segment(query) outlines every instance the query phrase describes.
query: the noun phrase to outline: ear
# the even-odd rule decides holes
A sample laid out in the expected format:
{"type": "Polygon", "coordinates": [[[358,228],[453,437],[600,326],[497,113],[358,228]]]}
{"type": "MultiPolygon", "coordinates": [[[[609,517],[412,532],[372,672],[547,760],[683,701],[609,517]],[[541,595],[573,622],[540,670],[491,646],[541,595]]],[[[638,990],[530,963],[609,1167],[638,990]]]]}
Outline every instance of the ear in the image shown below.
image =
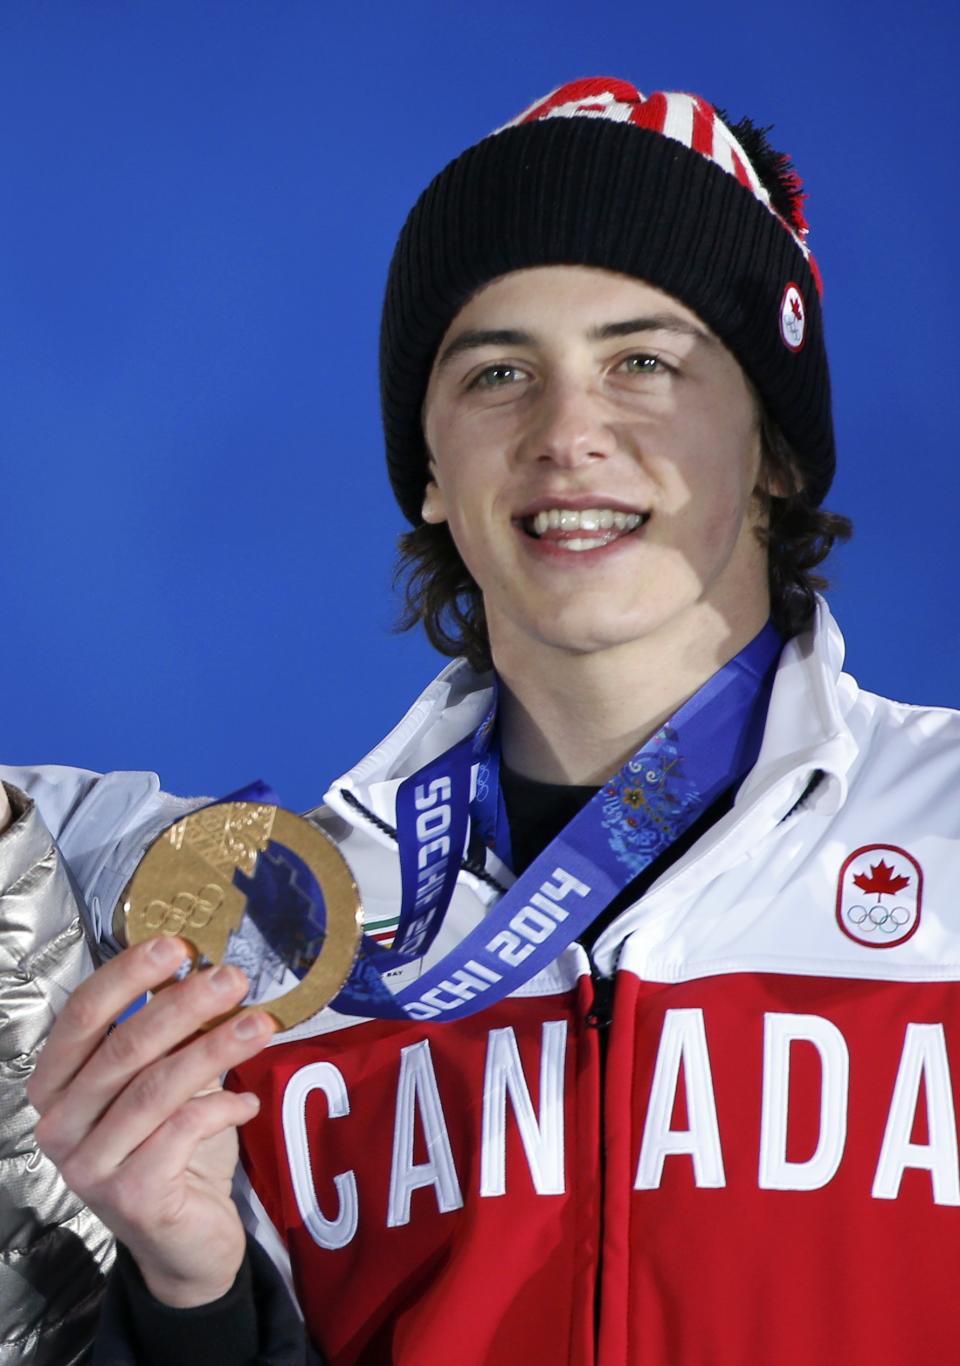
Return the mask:
{"type": "Polygon", "coordinates": [[[779,428],[760,405],[757,398],[757,410],[759,422],[760,468],[757,485],[757,492],[769,498],[787,499],[801,492],[805,482],[799,458],[787,442],[779,428]]]}
{"type": "Polygon", "coordinates": [[[447,520],[444,498],[439,486],[434,480],[430,478],[425,489],[422,507],[422,516],[425,523],[432,524],[441,524],[447,520]]]}
{"type": "Polygon", "coordinates": [[[793,469],[777,469],[768,460],[761,469],[756,491],[769,498],[786,499],[801,491],[804,485],[804,481],[801,475],[793,469]]]}
{"type": "Polygon", "coordinates": [[[761,465],[758,478],[757,491],[770,498],[786,499],[802,491],[804,484],[804,478],[797,466],[793,453],[784,444],[783,448],[774,454],[765,446],[761,445],[761,465]]]}

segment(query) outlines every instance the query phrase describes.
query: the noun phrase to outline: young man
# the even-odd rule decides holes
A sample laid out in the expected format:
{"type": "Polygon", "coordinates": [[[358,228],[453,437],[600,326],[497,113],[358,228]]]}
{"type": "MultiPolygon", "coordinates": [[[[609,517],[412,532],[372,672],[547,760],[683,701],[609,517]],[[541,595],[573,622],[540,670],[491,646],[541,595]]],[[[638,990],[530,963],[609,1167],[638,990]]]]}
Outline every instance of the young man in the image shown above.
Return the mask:
{"type": "MultiPolygon", "coordinates": [[[[820,509],[835,459],[818,288],[793,173],[746,122],[731,130],[704,100],[594,79],[564,87],[453,162],[419,200],[397,244],[383,315],[383,402],[391,480],[414,530],[405,538],[409,609],[447,652],[461,653],[381,744],[331,788],[313,819],[338,841],[359,883],[368,924],[395,924],[390,956],[367,946],[363,972],[327,1010],[278,1035],[263,1010],[196,1032],[242,1000],[247,981],[233,968],[187,976],[106,1035],[123,1008],[183,963],[182,941],[155,939],[109,961],[65,1006],[30,1084],[40,1147],[125,1245],[101,1335],[110,1361],[297,1361],[304,1344],[329,1362],[803,1363],[940,1359],[960,1333],[949,1249],[959,1186],[952,1058],[960,936],[952,905],[960,728],[955,714],[902,707],[862,692],[841,670],[842,642],[809,574],[847,524],[820,509]],[[279,1281],[289,1285],[306,1329],[293,1321],[279,1281]]],[[[21,842],[44,854],[43,816],[102,930],[147,841],[185,809],[139,776],[8,770],[21,842]]]]}

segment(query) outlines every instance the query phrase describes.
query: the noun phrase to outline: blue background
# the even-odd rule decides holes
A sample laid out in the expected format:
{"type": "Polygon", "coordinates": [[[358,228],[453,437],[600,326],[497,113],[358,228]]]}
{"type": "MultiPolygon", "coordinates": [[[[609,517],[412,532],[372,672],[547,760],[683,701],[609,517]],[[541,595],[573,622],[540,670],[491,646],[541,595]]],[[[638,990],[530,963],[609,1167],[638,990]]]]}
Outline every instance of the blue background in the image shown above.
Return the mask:
{"type": "Polygon", "coordinates": [[[376,339],[383,280],[396,232],[418,192],[449,158],[561,82],[588,74],[622,75],[645,90],[684,88],[776,128],[773,143],[791,153],[807,185],[812,245],[823,272],[841,468],[830,504],[856,518],[856,540],[835,558],[833,602],[848,635],[848,665],[865,685],[913,701],[960,704],[955,568],[960,357],[956,271],[959,22],[954,4],[879,4],[588,6],[566,0],[467,6],[446,0],[343,6],[305,0],[2,1],[0,15],[0,459],[2,471],[2,675],[4,760],[157,769],[173,791],[222,793],[262,775],[294,806],[305,806],[388,729],[438,664],[420,635],[392,639],[391,563],[401,523],[384,475],[377,409],[376,339]]]}

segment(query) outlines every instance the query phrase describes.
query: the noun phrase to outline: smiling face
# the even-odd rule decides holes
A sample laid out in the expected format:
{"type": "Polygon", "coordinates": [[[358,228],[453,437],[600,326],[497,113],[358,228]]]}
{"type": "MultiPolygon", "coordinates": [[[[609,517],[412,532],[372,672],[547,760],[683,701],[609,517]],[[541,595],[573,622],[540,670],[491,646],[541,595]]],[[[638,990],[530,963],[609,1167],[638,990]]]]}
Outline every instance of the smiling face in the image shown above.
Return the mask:
{"type": "Polygon", "coordinates": [[[528,269],[499,278],[475,295],[456,316],[437,353],[424,406],[424,430],[432,464],[423,513],[427,522],[448,522],[456,547],[482,592],[493,658],[546,646],[580,655],[648,639],[676,648],[730,635],[745,641],[761,627],[769,612],[766,553],[755,534],[764,514],[755,495],[761,464],[757,404],[738,363],[702,322],[679,302],[644,282],[594,268],[563,266],[528,269]]]}

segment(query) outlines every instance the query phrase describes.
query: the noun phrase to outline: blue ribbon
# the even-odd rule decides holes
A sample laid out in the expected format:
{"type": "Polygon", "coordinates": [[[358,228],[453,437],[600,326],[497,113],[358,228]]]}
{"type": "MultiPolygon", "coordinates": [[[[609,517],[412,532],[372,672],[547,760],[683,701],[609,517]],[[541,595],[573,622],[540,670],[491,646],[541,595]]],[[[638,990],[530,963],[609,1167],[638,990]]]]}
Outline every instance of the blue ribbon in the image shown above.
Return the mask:
{"type": "MultiPolygon", "coordinates": [[[[770,624],[716,674],[614,774],[513,884],[482,922],[436,965],[394,994],[385,983],[385,974],[425,956],[445,920],[471,829],[509,865],[509,833],[499,781],[499,749],[496,739],[496,699],[478,729],[402,782],[397,792],[397,825],[402,885],[399,925],[390,950],[365,935],[350,979],[332,1003],[339,1012],[383,1018],[455,1020],[477,1012],[514,991],[551,962],[723,792],[741,781],[756,761],[782,640],[770,624]]],[[[310,899],[308,933],[296,931],[275,869],[262,879],[257,868],[247,890],[250,913],[261,933],[302,977],[321,946],[326,922],[322,893],[314,879],[295,869],[298,900],[310,899]]],[[[222,800],[278,802],[270,788],[260,781],[222,800]]],[[[271,843],[269,854],[286,868],[282,848],[271,843]]]]}
{"type": "MultiPolygon", "coordinates": [[[[449,858],[428,909],[428,924],[408,917],[414,951],[385,950],[365,937],[357,969],[332,1004],[340,1012],[385,1018],[454,1020],[470,1015],[508,995],[551,962],[722,793],[741,780],[756,761],[782,639],[769,624],[737,656],[726,664],[603,786],[517,880],[478,927],[414,983],[391,993],[382,974],[423,954],[443,923],[455,881],[449,867],[464,849],[471,821],[479,822],[489,844],[504,846],[498,831],[507,829],[499,788],[492,713],[476,732],[403,782],[398,792],[398,837],[404,883],[399,938],[422,877],[421,852],[440,830],[449,842],[449,858]],[[464,799],[473,762],[478,764],[476,798],[466,816],[464,799]],[[448,811],[417,827],[418,816],[445,805],[448,811]]],[[[428,853],[423,866],[445,851],[446,845],[428,853]]]]}

